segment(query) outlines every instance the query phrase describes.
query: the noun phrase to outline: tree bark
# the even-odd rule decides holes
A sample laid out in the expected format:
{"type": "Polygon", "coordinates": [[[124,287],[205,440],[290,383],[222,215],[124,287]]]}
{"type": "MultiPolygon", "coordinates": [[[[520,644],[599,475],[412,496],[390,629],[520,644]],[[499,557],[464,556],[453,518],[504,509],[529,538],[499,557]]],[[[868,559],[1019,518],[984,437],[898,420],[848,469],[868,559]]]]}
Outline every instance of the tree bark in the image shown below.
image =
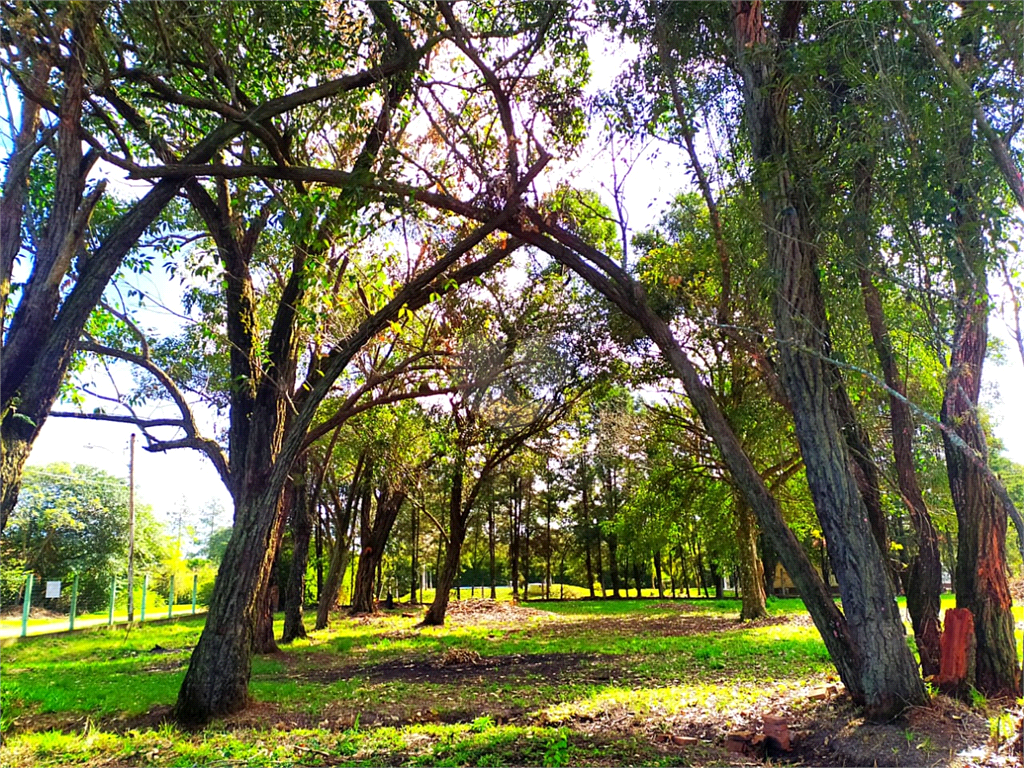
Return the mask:
{"type": "Polygon", "coordinates": [[[300,462],[296,462],[297,469],[286,492],[292,495],[290,523],[292,542],[292,558],[284,595],[285,615],[281,643],[290,643],[296,639],[306,637],[306,631],[303,622],[303,611],[305,600],[305,584],[314,509],[316,502],[315,496],[307,491],[305,469],[300,466],[300,462]]]}
{"type": "Polygon", "coordinates": [[[757,538],[756,522],[748,504],[742,497],[737,496],[735,502],[739,557],[739,583],[742,589],[741,620],[756,620],[767,617],[763,572],[757,553],[757,538]]]}
{"type": "Polygon", "coordinates": [[[420,579],[418,558],[419,540],[419,521],[418,512],[414,506],[411,515],[411,525],[412,529],[411,534],[411,570],[410,593],[410,604],[417,604],[417,592],[420,579]]]}
{"type": "Polygon", "coordinates": [[[488,539],[489,561],[490,597],[493,601],[497,599],[496,590],[496,539],[494,509],[493,486],[492,493],[488,506],[488,539]]]}
{"type": "Polygon", "coordinates": [[[664,598],[664,586],[662,570],[662,559],[661,550],[659,549],[654,552],[653,556],[658,594],[659,598],[664,598]]]}
{"type": "MultiPolygon", "coordinates": [[[[889,405],[894,460],[901,497],[908,511],[916,534],[917,552],[910,566],[906,582],[907,607],[910,615],[921,661],[922,672],[926,677],[938,674],[940,661],[939,643],[941,632],[939,613],[942,577],[938,537],[922,494],[914,466],[913,443],[914,426],[911,411],[905,400],[906,388],[899,370],[886,324],[880,296],[865,262],[858,269],[865,310],[869,323],[873,344],[887,386],[903,398],[890,394],[889,405]]],[[[855,200],[861,220],[855,228],[854,243],[866,263],[870,252],[867,235],[867,218],[870,214],[870,173],[868,168],[862,168],[856,179],[855,200]]]]}
{"type": "Polygon", "coordinates": [[[530,563],[531,551],[530,547],[531,519],[531,508],[529,495],[524,494],[523,515],[523,522],[524,528],[523,537],[522,566],[524,583],[523,600],[529,601],[530,574],[530,563]]]}
{"type": "Polygon", "coordinates": [[[551,524],[553,500],[550,497],[550,490],[546,502],[546,548],[545,559],[546,563],[545,570],[545,599],[551,599],[551,593],[550,595],[552,581],[551,560],[552,549],[551,528],[551,524]]]}
{"type": "MultiPolygon", "coordinates": [[[[958,522],[956,576],[957,607],[969,609],[974,619],[977,688],[987,696],[1020,696],[1021,675],[1016,648],[1012,602],[1008,584],[1006,554],[1007,511],[986,474],[988,456],[986,438],[977,410],[988,335],[987,261],[983,219],[973,186],[975,141],[973,121],[965,117],[953,128],[955,144],[947,156],[947,184],[951,200],[951,218],[956,231],[957,258],[952,259],[952,270],[956,292],[956,324],[940,420],[983,459],[980,467],[954,444],[948,432],[942,432],[950,490],[958,522]]],[[[958,42],[959,65],[966,71],[972,70],[978,55],[976,38],[968,31],[958,42]]]]}
{"type": "Polygon", "coordinates": [[[466,515],[463,509],[463,489],[465,466],[465,456],[461,451],[454,467],[449,513],[450,525],[448,545],[443,566],[438,576],[434,599],[421,624],[429,626],[443,626],[451,589],[458,577],[462,548],[466,534],[466,515]]]}
{"type": "Polygon", "coordinates": [[[381,565],[385,547],[406,496],[404,492],[391,490],[385,483],[377,497],[376,510],[372,524],[363,534],[361,543],[362,548],[356,575],[350,614],[367,613],[375,613],[377,609],[374,593],[375,575],[381,565]]]}
{"type": "Polygon", "coordinates": [[[509,499],[510,509],[510,556],[511,584],[513,601],[519,602],[519,569],[521,486],[518,478],[512,477],[510,481],[510,495],[509,499]]]}
{"type": "Polygon", "coordinates": [[[182,724],[204,724],[214,717],[227,715],[244,708],[248,700],[248,687],[257,614],[268,583],[275,553],[273,543],[283,522],[278,512],[279,499],[263,494],[236,508],[234,533],[228,543],[224,562],[242,566],[219,569],[204,630],[192,655],[173,713],[175,719],[182,724]]]}
{"type": "Polygon", "coordinates": [[[335,538],[322,597],[319,604],[315,628],[319,630],[327,627],[330,611],[334,609],[337,603],[344,574],[348,564],[349,548],[352,536],[349,532],[350,525],[354,522],[354,503],[361,490],[365,454],[361,454],[358,459],[346,497],[344,508],[338,503],[340,499],[334,498],[335,538]]]}
{"type": "Polygon", "coordinates": [[[619,591],[619,574],[617,554],[617,535],[610,533],[606,537],[608,548],[609,573],[612,587],[612,597],[616,599],[620,598],[619,591]]]}

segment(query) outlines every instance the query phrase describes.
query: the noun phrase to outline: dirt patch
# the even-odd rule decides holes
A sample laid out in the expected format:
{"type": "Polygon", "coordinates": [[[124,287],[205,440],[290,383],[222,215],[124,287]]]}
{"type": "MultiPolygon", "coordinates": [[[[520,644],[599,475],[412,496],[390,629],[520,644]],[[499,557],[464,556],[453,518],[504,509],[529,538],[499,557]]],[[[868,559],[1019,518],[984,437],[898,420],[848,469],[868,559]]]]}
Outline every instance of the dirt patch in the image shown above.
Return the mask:
{"type": "Polygon", "coordinates": [[[736,731],[761,732],[766,714],[779,716],[787,724],[793,747],[787,752],[772,749],[766,758],[769,764],[825,766],[883,766],[917,767],[936,766],[1002,768],[1021,767],[1021,711],[1015,710],[1000,743],[992,739],[989,717],[994,713],[975,710],[944,696],[936,696],[930,706],[912,709],[896,721],[881,724],[868,722],[846,694],[832,696],[826,701],[812,701],[802,689],[777,695],[761,707],[723,712],[694,708],[664,718],[655,713],[639,714],[627,705],[617,705],[591,715],[578,715],[560,723],[581,734],[619,738],[640,734],[663,754],[676,754],[692,764],[762,765],[761,760],[726,752],[726,735],[736,731]]]}
{"type": "Polygon", "coordinates": [[[575,636],[584,633],[595,633],[619,636],[650,636],[663,637],[718,633],[738,630],[750,627],[779,625],[789,623],[788,617],[771,617],[753,622],[741,623],[731,619],[700,614],[694,615],[682,610],[683,615],[645,618],[634,616],[584,618],[566,621],[546,626],[538,632],[538,636],[559,637],[575,636]]]}
{"type": "Polygon", "coordinates": [[[879,724],[866,722],[848,697],[841,697],[807,712],[797,730],[801,737],[797,742],[792,758],[794,762],[835,766],[860,765],[891,766],[916,766],[1007,765],[1006,757],[992,741],[987,716],[945,696],[936,696],[930,706],[911,709],[902,717],[890,723],[879,724]]]}
{"type": "Polygon", "coordinates": [[[453,624],[467,626],[486,624],[514,624],[532,620],[556,619],[556,615],[550,612],[527,607],[509,602],[499,602],[482,598],[473,598],[465,600],[450,601],[447,611],[447,616],[453,624]]]}
{"type": "MultiPolygon", "coordinates": [[[[462,660],[452,657],[445,661],[444,656],[431,659],[399,659],[372,665],[323,667],[309,667],[289,673],[288,678],[323,683],[361,677],[371,684],[376,684],[399,681],[404,682],[446,684],[462,681],[473,682],[494,682],[520,679],[536,676],[552,681],[562,680],[570,674],[585,666],[593,666],[595,661],[604,657],[598,654],[552,653],[548,654],[518,654],[498,656],[479,656],[462,660]]],[[[266,678],[277,677],[269,674],[266,678]]]]}

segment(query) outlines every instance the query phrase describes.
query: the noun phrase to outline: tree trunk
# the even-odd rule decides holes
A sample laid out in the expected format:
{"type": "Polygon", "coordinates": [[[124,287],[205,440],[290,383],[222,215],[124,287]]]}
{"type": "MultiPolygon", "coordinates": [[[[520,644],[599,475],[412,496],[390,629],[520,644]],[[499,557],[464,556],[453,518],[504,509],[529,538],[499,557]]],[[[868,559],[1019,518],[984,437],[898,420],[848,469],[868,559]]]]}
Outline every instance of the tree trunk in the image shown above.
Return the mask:
{"type": "Polygon", "coordinates": [[[697,573],[698,585],[698,595],[701,590],[705,598],[709,598],[707,586],[707,580],[703,560],[702,551],[697,540],[692,540],[691,543],[694,549],[695,564],[697,573]]]}
{"type": "Polygon", "coordinates": [[[756,522],[750,508],[742,497],[737,496],[735,500],[739,559],[739,577],[738,582],[742,589],[742,603],[740,619],[744,621],[761,619],[767,616],[763,574],[757,554],[757,538],[756,522]]]}
{"type": "Polygon", "coordinates": [[[641,572],[639,559],[634,555],[632,559],[633,573],[636,590],[637,594],[636,593],[637,598],[642,598],[642,593],[641,572]]]}
{"type": "Polygon", "coordinates": [[[490,597],[493,601],[497,599],[496,590],[496,540],[493,491],[492,485],[492,494],[488,506],[488,537],[490,592],[490,597]]]}
{"type": "Polygon", "coordinates": [[[602,558],[602,541],[600,535],[600,531],[598,528],[596,539],[596,559],[597,575],[603,598],[607,598],[602,558]]]}
{"type": "Polygon", "coordinates": [[[673,599],[677,597],[677,573],[674,560],[673,549],[670,544],[667,550],[668,558],[668,570],[671,583],[672,595],[673,599]]]}
{"type": "MultiPolygon", "coordinates": [[[[684,388],[707,431],[714,441],[737,485],[756,514],[759,523],[800,592],[841,678],[856,702],[864,702],[860,673],[861,659],[848,625],[796,537],[786,524],[777,501],[772,496],[719,407],[713,395],[679,344],[666,322],[651,310],[640,287],[609,257],[565,230],[548,224],[539,216],[530,215],[530,222],[538,231],[532,232],[520,227],[508,227],[511,234],[544,250],[560,263],[576,272],[598,291],[639,324],[657,346],[684,388]]],[[[680,549],[683,573],[686,580],[685,556],[680,549]]],[[[688,579],[685,584],[689,596],[688,579]]]]}
{"type": "Polygon", "coordinates": [[[248,700],[248,688],[257,615],[269,581],[275,550],[273,544],[283,523],[278,513],[279,499],[263,494],[236,509],[234,531],[229,541],[223,562],[233,567],[222,567],[218,573],[204,630],[194,650],[174,708],[174,718],[182,724],[205,724],[212,718],[227,715],[244,708],[248,700]]]}
{"type": "Polygon", "coordinates": [[[552,500],[549,495],[546,506],[547,517],[546,518],[546,558],[545,581],[545,598],[550,600],[551,594],[550,595],[552,581],[551,562],[551,547],[552,543],[551,536],[552,500]]]}
{"type": "Polygon", "coordinates": [[[321,601],[323,592],[324,571],[323,570],[323,519],[322,510],[318,502],[314,504],[313,511],[316,519],[315,540],[316,574],[316,600],[318,606],[321,601]]]}
{"type": "MultiPolygon", "coordinates": [[[[940,662],[940,601],[942,577],[938,537],[922,494],[914,466],[913,445],[914,424],[909,406],[904,399],[906,391],[893,350],[885,320],[880,296],[866,265],[859,267],[859,278],[875,351],[880,363],[886,385],[903,398],[890,393],[889,402],[893,452],[901,498],[909,513],[917,541],[917,553],[910,565],[906,582],[907,609],[910,615],[921,661],[922,672],[926,677],[938,674],[940,662]]],[[[865,168],[858,176],[855,197],[861,217],[866,217],[870,210],[870,175],[865,168]]],[[[869,253],[865,225],[854,228],[855,241],[866,261],[869,253]]]]}
{"type": "Polygon", "coordinates": [[[463,489],[465,466],[465,457],[461,452],[454,468],[449,514],[450,524],[449,540],[443,567],[438,575],[434,599],[421,624],[429,626],[443,626],[449,599],[449,594],[458,577],[462,547],[465,540],[468,514],[463,510],[463,489]]]}
{"type": "Polygon", "coordinates": [[[511,530],[510,543],[510,558],[511,584],[513,600],[518,602],[519,596],[520,516],[520,486],[517,478],[510,478],[510,526],[511,530]]]}
{"type": "Polygon", "coordinates": [[[585,563],[589,594],[592,599],[596,597],[594,586],[594,577],[590,543],[589,538],[584,538],[585,559],[585,563]]]}
{"type": "Polygon", "coordinates": [[[522,564],[524,584],[523,600],[529,601],[530,573],[530,534],[531,530],[530,523],[531,512],[530,505],[530,500],[528,496],[524,501],[524,530],[522,560],[522,564]]]}
{"type": "MultiPolygon", "coordinates": [[[[976,686],[986,696],[1019,696],[1020,672],[1017,659],[1012,606],[1006,571],[1005,544],[1007,513],[996,497],[986,476],[943,433],[943,437],[950,488],[958,521],[956,584],[957,608],[968,608],[973,616],[976,639],[976,686]]],[[[957,328],[942,410],[942,420],[983,457],[988,455],[985,435],[975,413],[987,338],[987,301],[972,295],[957,328]]]]}
{"type": "Polygon", "coordinates": [[[664,598],[664,586],[662,568],[662,554],[660,549],[655,551],[653,556],[658,594],[659,598],[664,598]]]}
{"type": "Polygon", "coordinates": [[[620,598],[619,591],[619,573],[617,557],[617,536],[614,534],[608,534],[606,538],[609,552],[608,561],[609,559],[609,572],[612,588],[612,597],[616,599],[620,598]]]}
{"type": "Polygon", "coordinates": [[[822,317],[815,234],[808,208],[787,167],[792,152],[787,125],[789,106],[784,81],[775,67],[760,2],[736,2],[735,34],[739,69],[744,82],[744,105],[760,193],[767,248],[778,282],[775,300],[775,326],[780,345],[780,374],[791,406],[809,485],[841,591],[844,611],[855,646],[860,652],[862,685],[868,717],[887,719],[928,698],[906,639],[886,563],[868,523],[868,512],[851,469],[851,460],[841,429],[824,360],[830,355],[826,317],[822,317]]]}
{"type": "MultiPolygon", "coordinates": [[[[385,483],[377,497],[376,512],[372,524],[364,533],[361,541],[362,549],[356,575],[350,612],[353,615],[360,613],[375,613],[377,609],[374,590],[375,576],[382,565],[384,551],[389,537],[402,506],[406,498],[406,493],[399,491],[391,491],[385,483]]],[[[370,504],[367,498],[364,503],[370,504]]]]}
{"type": "Polygon", "coordinates": [[[293,500],[290,493],[283,491],[281,495],[281,502],[277,513],[280,519],[276,527],[276,536],[272,543],[271,551],[272,563],[269,576],[261,597],[257,617],[257,624],[254,631],[253,652],[259,655],[274,654],[280,652],[273,632],[274,613],[278,610],[280,599],[280,589],[279,584],[281,547],[284,534],[285,524],[291,514],[290,504],[293,500]]]}
{"type": "Polygon", "coordinates": [[[355,522],[354,511],[355,501],[360,492],[366,455],[361,454],[358,459],[343,507],[339,503],[338,493],[334,493],[335,538],[322,598],[319,603],[315,628],[319,630],[327,627],[330,613],[337,604],[345,571],[348,565],[349,548],[352,537],[349,526],[355,522]]]}
{"type": "Polygon", "coordinates": [[[275,581],[274,575],[278,565],[276,561],[271,571],[271,580],[266,587],[260,602],[260,606],[256,628],[254,632],[253,650],[256,655],[268,655],[281,652],[274,637],[273,624],[275,607],[279,600],[279,588],[275,581]]]}
{"type": "Polygon", "coordinates": [[[420,575],[419,574],[418,554],[419,544],[419,519],[417,510],[414,507],[411,513],[411,525],[412,529],[411,534],[411,570],[410,593],[410,604],[415,604],[417,601],[417,592],[420,575]]]}
{"type": "Polygon", "coordinates": [[[306,638],[306,632],[303,622],[306,572],[308,564],[309,545],[312,531],[312,516],[316,502],[312,494],[307,492],[306,476],[297,462],[293,480],[286,492],[292,496],[290,517],[292,541],[292,560],[284,595],[285,611],[284,624],[281,643],[289,643],[298,638],[306,638]]]}
{"type": "Polygon", "coordinates": [[[761,560],[761,568],[764,578],[764,585],[766,596],[776,596],[776,589],[775,580],[778,557],[767,536],[762,534],[760,538],[761,560]]]}

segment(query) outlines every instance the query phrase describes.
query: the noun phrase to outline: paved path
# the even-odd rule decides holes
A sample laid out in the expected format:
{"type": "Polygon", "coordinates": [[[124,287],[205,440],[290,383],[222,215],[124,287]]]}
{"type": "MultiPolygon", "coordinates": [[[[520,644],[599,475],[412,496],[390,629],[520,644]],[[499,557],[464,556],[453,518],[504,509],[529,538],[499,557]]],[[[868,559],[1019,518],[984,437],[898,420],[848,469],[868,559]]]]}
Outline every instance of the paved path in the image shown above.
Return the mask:
{"type": "MultiPolygon", "coordinates": [[[[30,620],[26,633],[30,636],[67,632],[69,628],[69,619],[46,621],[30,620]]],[[[0,639],[4,639],[21,636],[21,618],[0,620],[0,639]]],[[[107,625],[110,621],[108,616],[100,617],[77,617],[75,623],[75,630],[83,629],[107,625]]],[[[190,605],[174,607],[174,618],[192,616],[192,610],[190,605]]],[[[148,614],[146,621],[167,620],[168,616],[165,610],[148,614]]],[[[114,624],[123,624],[127,622],[127,613],[119,613],[114,616],[114,624]]],[[[205,614],[205,609],[201,610],[197,609],[197,615],[205,614]]]]}

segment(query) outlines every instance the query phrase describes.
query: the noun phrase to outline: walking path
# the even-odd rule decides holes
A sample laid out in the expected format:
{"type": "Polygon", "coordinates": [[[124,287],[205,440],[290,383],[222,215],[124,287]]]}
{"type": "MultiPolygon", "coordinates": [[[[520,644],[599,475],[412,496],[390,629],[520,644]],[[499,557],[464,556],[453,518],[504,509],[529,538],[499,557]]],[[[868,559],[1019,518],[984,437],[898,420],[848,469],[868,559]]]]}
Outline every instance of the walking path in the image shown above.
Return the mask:
{"type": "MultiPolygon", "coordinates": [[[[61,619],[30,619],[27,629],[27,636],[61,633],[69,631],[69,617],[61,619]]],[[[0,639],[16,638],[21,636],[21,621],[20,617],[16,619],[11,618],[0,620],[0,639]]],[[[109,615],[100,616],[93,614],[88,616],[78,616],[75,621],[75,631],[88,628],[93,628],[109,624],[109,615]]],[[[175,606],[173,614],[174,619],[193,615],[191,605],[175,606]]],[[[146,623],[153,621],[168,620],[166,609],[156,614],[149,614],[146,623]]],[[[127,624],[127,613],[115,613],[113,624],[127,624]]],[[[203,615],[207,611],[197,608],[196,615],[203,615]]]]}

